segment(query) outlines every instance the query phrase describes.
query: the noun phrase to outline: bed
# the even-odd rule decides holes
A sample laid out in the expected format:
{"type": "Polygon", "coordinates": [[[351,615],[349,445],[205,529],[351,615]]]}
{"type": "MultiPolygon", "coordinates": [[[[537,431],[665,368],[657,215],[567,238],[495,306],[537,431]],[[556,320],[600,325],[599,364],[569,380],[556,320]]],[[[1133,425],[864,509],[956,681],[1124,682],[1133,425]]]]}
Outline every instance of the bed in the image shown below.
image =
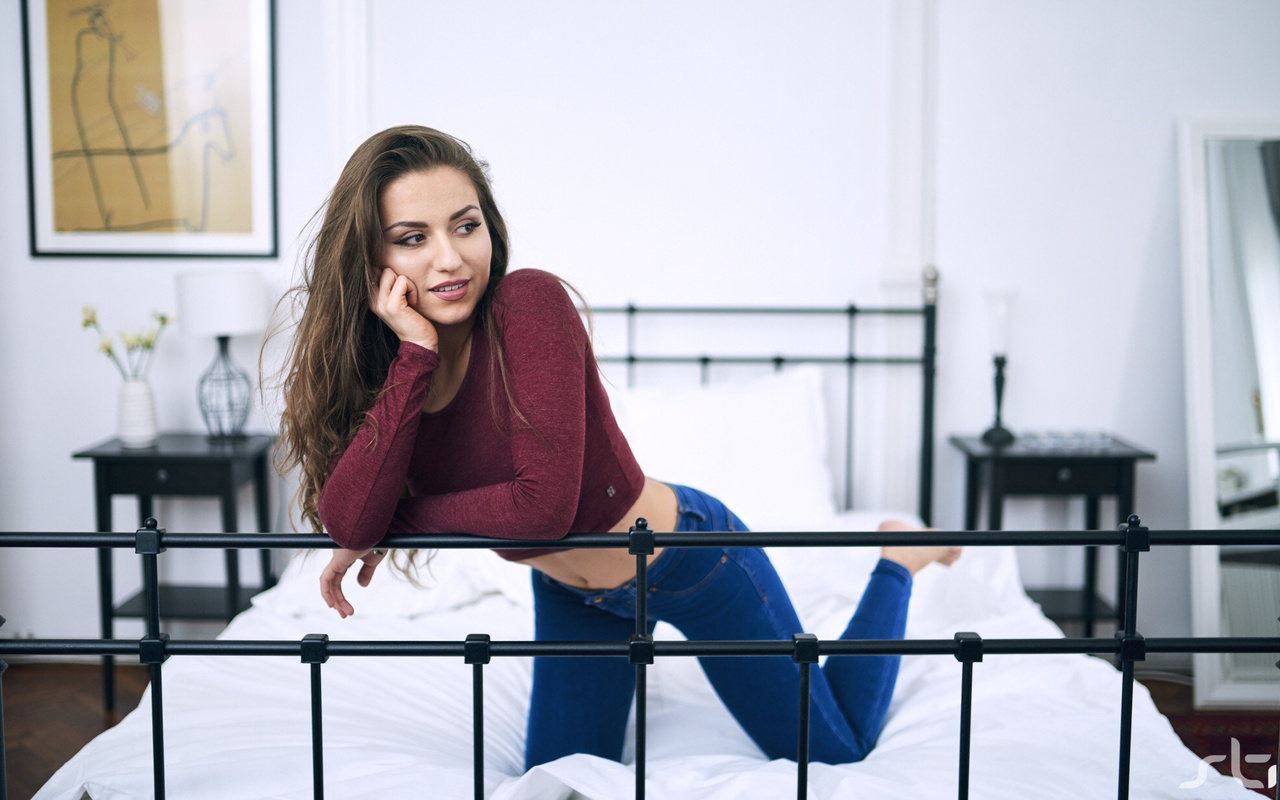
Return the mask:
{"type": "MultiPolygon", "coordinates": [[[[1109,663],[1082,655],[988,656],[975,670],[970,784],[972,796],[986,798],[1070,798],[1115,796],[1121,676],[1109,663]]],[[[471,669],[457,658],[332,658],[324,675],[325,797],[471,797],[471,669]]],[[[171,658],[165,669],[165,739],[168,794],[176,798],[311,798],[308,668],[296,658],[193,656],[171,658]]],[[[315,587],[324,556],[292,560],[279,585],[260,596],[219,637],[234,640],[298,640],[307,634],[327,633],[335,640],[458,640],[478,631],[509,642],[532,637],[528,570],[483,552],[455,551],[438,555],[422,591],[384,575],[367,590],[351,590],[357,615],[342,621],[320,603],[315,587]]],[[[795,796],[796,763],[766,760],[719,703],[692,658],[668,658],[648,668],[647,796],[655,798],[766,798],[795,796]]],[[[918,798],[956,795],[961,668],[953,657],[905,656],[887,724],[876,748],[861,764],[809,766],[810,798],[918,798]]],[[[916,577],[907,637],[948,639],[958,629],[996,638],[1061,636],[1022,590],[1012,549],[974,546],[952,568],[930,566],[916,577]]],[[[521,775],[523,729],[530,679],[528,659],[496,659],[485,668],[485,791],[492,799],[628,797],[635,777],[631,767],[587,756],[564,758],[521,775]]],[[[149,697],[134,712],[85,747],[36,795],[37,800],[119,800],[152,796],[149,697]]],[[[838,635],[876,557],[867,549],[777,548],[770,551],[809,630],[824,638],[838,635]]],[[[1135,693],[1131,797],[1257,797],[1209,768],[1205,783],[1193,792],[1178,788],[1201,775],[1199,759],[1184,747],[1140,685],[1135,693]]],[[[806,530],[872,528],[884,515],[863,512],[810,520],[806,530]]],[[[660,625],[655,640],[679,639],[678,632],[660,625]]]]}
{"type": "MultiPolygon", "coordinates": [[[[852,475],[832,478],[826,408],[830,376],[804,365],[745,381],[677,389],[617,389],[612,397],[620,422],[650,475],[717,493],[757,531],[870,531],[886,519],[920,520],[922,508],[904,512],[842,509],[833,487],[852,483],[852,475]],[[789,423],[741,451],[740,428],[785,413],[789,423]],[[679,436],[652,436],[680,425],[679,436]]],[[[1111,664],[1085,655],[989,655],[973,669],[969,792],[980,798],[1068,798],[1116,796],[1122,678],[1111,664]]],[[[313,798],[310,669],[296,657],[187,655],[170,658],[164,666],[164,747],[168,795],[183,798],[313,798]]],[[[345,657],[330,659],[323,668],[324,797],[472,797],[472,668],[456,657],[345,657]]],[[[496,642],[533,638],[528,569],[477,550],[441,550],[416,587],[383,569],[369,588],[349,587],[356,615],[342,621],[318,598],[318,577],[325,554],[295,554],[275,587],[262,594],[219,635],[220,640],[294,642],[318,633],[336,641],[458,641],[485,632],[496,642]]],[[[796,796],[797,762],[766,759],[719,703],[693,658],[664,657],[648,668],[645,794],[652,798],[767,798],[796,796]]],[[[874,751],[860,764],[808,764],[809,798],[908,798],[957,795],[962,665],[951,655],[905,656],[887,722],[874,751]]],[[[577,754],[522,773],[523,738],[531,675],[530,659],[506,656],[484,666],[484,794],[494,800],[629,797],[635,784],[634,741],[629,739],[622,764],[577,754]]],[[[987,638],[1056,638],[1063,634],[1023,592],[1013,549],[1006,546],[971,547],[953,567],[929,566],[916,577],[908,625],[908,639],[949,639],[958,631],[975,631],[987,638]]],[[[138,709],[76,754],[35,797],[39,800],[121,800],[153,796],[150,699],[145,695],[138,709]]],[[[872,548],[772,547],[768,549],[808,630],[825,640],[839,635],[878,556],[872,548]]],[[[1138,684],[1133,703],[1131,798],[1244,798],[1257,796],[1212,769],[1205,772],[1138,684]]],[[[676,630],[659,624],[655,641],[680,640],[676,630]]]]}

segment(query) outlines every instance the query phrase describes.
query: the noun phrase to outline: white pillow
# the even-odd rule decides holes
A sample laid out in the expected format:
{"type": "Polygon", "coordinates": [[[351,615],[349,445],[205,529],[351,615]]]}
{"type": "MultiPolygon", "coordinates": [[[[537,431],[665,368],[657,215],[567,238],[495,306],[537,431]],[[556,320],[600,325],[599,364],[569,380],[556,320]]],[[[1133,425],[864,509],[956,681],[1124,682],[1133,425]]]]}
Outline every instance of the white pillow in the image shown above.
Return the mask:
{"type": "MultiPolygon", "coordinates": [[[[361,587],[356,580],[358,565],[349,571],[343,583],[343,592],[358,616],[410,617],[460,608],[489,595],[501,594],[514,605],[531,608],[530,570],[527,566],[505,561],[489,550],[451,549],[435,551],[430,562],[416,571],[418,585],[414,585],[386,561],[380,565],[368,587],[361,587]]],[[[300,616],[319,613],[336,613],[326,607],[319,590],[319,576],[330,559],[330,551],[299,552],[285,568],[277,585],[251,599],[254,606],[285,616],[300,616]]]]}
{"type": "Polygon", "coordinates": [[[833,481],[827,462],[827,440],[821,375],[816,366],[804,365],[750,381],[711,383],[705,386],[622,388],[608,386],[614,413],[643,471],[654,479],[695,487],[720,499],[753,530],[789,530],[796,519],[824,518],[834,514],[833,481]]]}

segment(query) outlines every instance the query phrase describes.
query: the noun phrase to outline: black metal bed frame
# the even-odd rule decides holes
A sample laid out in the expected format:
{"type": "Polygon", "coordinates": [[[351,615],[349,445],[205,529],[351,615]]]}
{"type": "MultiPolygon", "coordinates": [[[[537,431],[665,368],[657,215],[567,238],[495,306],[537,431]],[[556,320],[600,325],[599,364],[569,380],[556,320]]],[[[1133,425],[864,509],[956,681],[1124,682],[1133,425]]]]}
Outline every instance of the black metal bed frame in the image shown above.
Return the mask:
{"type": "Polygon", "coordinates": [[[917,514],[928,525],[932,519],[938,280],[938,271],[930,266],[923,274],[922,304],[918,306],[858,306],[853,304],[843,307],[692,307],[634,306],[594,307],[591,313],[597,315],[626,315],[625,355],[598,355],[599,363],[626,363],[628,384],[634,385],[637,364],[700,365],[702,383],[708,383],[710,364],[773,365],[777,371],[787,364],[845,365],[844,509],[853,509],[854,379],[857,365],[875,365],[920,366],[922,381],[920,418],[921,436],[918,472],[917,514]],[[688,355],[639,355],[637,323],[639,316],[757,316],[846,317],[847,347],[844,356],[781,355],[759,356],[688,355]],[[874,317],[919,316],[922,323],[923,342],[918,356],[859,356],[856,347],[856,321],[859,315],[874,317]]]}
{"type": "MultiPolygon", "coordinates": [[[[240,534],[168,533],[152,519],[134,533],[0,533],[0,547],[111,548],[132,547],[142,557],[147,632],[140,640],[0,640],[0,655],[136,656],[150,673],[154,787],[157,800],[165,798],[165,782],[162,666],[170,656],[296,656],[310,667],[313,793],[318,800],[324,796],[321,688],[322,666],[330,657],[388,656],[461,658],[473,667],[473,737],[474,797],[484,798],[484,667],[492,658],[542,656],[627,657],[636,670],[635,798],[645,797],[646,667],[658,657],[739,656],[790,657],[800,665],[799,724],[797,734],[797,798],[807,797],[810,669],[824,655],[951,655],[963,664],[958,759],[958,798],[968,798],[973,669],[987,655],[1024,654],[1086,654],[1115,656],[1121,661],[1122,684],[1117,798],[1129,797],[1134,665],[1149,653],[1280,653],[1280,637],[1217,637],[1143,638],[1136,625],[1139,554],[1154,545],[1229,544],[1280,544],[1280,530],[1150,531],[1134,516],[1117,531],[1071,532],[911,532],[657,533],[641,518],[629,533],[572,534],[560,541],[523,543],[527,547],[626,548],[636,559],[637,602],[636,631],[628,641],[604,642],[491,641],[487,634],[471,634],[463,641],[330,641],[326,634],[309,634],[299,641],[172,640],[160,631],[158,556],[170,549],[336,548],[333,542],[321,534],[240,534]],[[975,632],[957,632],[952,640],[820,640],[812,634],[796,634],[791,641],[655,641],[647,632],[647,557],[658,547],[791,546],[883,546],[888,545],[1104,545],[1121,547],[1126,581],[1123,630],[1112,639],[985,639],[975,632]]],[[[386,537],[382,545],[395,548],[476,549],[508,547],[510,540],[462,535],[399,535],[386,537]]],[[[3,685],[0,679],[0,800],[7,798],[3,752],[3,685]]]]}
{"type": "MultiPolygon", "coordinates": [[[[0,533],[0,548],[133,548],[142,562],[146,633],[141,639],[0,640],[0,654],[40,656],[136,656],[150,672],[154,787],[157,800],[165,798],[162,667],[170,656],[296,656],[310,667],[313,794],[324,798],[322,666],[331,657],[393,656],[461,658],[473,667],[474,797],[484,797],[484,667],[492,658],[541,656],[628,657],[636,674],[635,798],[645,796],[646,667],[658,657],[739,656],[789,657],[799,664],[799,724],[797,734],[797,797],[807,794],[810,670],[822,655],[951,655],[963,664],[958,761],[958,797],[968,798],[973,668],[989,654],[1086,654],[1115,656],[1121,661],[1122,685],[1117,798],[1126,799],[1129,791],[1134,665],[1149,653],[1280,653],[1280,637],[1144,638],[1137,630],[1138,555],[1154,545],[1227,544],[1280,544],[1280,530],[1149,531],[1135,515],[1117,531],[946,532],[670,533],[652,531],[641,518],[629,533],[583,533],[552,542],[522,542],[527,548],[626,548],[636,559],[637,602],[636,631],[627,642],[496,642],[480,632],[460,641],[330,641],[326,634],[309,634],[299,641],[172,640],[160,631],[158,558],[169,549],[335,549],[333,541],[321,534],[244,534],[168,533],[150,518],[135,533],[0,533]],[[957,632],[951,640],[823,640],[803,632],[789,641],[655,641],[647,632],[647,556],[659,547],[790,546],[881,546],[890,545],[1018,545],[1119,546],[1125,580],[1124,626],[1113,639],[983,639],[977,632],[957,632]]],[[[637,363],[700,363],[705,378],[709,363],[839,363],[847,367],[846,507],[852,482],[853,374],[856,364],[877,363],[921,365],[924,379],[919,516],[931,520],[936,276],[926,282],[925,302],[921,308],[768,309],[600,308],[595,312],[627,314],[627,355],[599,357],[602,362],[625,362],[632,377],[637,363]],[[849,349],[845,357],[781,357],[641,356],[636,353],[635,319],[638,312],[669,314],[847,314],[849,321],[849,349]],[[854,317],[859,314],[920,314],[926,334],[920,358],[870,358],[854,355],[854,317]]],[[[388,548],[483,549],[510,547],[510,540],[460,535],[389,535],[381,545],[388,548]]],[[[0,800],[7,800],[4,748],[3,683],[0,679],[0,800]]]]}

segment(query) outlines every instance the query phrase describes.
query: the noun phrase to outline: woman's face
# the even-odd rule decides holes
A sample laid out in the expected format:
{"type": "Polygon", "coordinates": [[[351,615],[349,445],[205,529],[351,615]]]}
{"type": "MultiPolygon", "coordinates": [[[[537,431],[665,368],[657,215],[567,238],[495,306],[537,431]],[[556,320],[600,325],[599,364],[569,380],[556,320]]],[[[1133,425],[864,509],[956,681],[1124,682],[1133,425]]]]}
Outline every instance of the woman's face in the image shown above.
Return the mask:
{"type": "Polygon", "coordinates": [[[470,322],[489,282],[492,245],[474,185],[463,172],[442,166],[401,176],[384,187],[379,203],[382,237],[383,266],[408,279],[416,289],[415,309],[437,327],[446,327],[470,322]]]}

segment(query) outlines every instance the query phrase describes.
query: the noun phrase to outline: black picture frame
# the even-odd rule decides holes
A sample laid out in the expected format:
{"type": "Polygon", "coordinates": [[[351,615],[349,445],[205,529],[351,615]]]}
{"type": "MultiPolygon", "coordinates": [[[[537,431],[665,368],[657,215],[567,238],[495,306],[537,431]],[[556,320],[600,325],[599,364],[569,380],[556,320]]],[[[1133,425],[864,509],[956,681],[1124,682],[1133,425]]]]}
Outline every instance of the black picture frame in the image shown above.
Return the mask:
{"type": "Polygon", "coordinates": [[[275,0],[156,0],[111,4],[78,0],[22,0],[30,254],[34,257],[275,257],[279,256],[276,111],[275,0]]]}

